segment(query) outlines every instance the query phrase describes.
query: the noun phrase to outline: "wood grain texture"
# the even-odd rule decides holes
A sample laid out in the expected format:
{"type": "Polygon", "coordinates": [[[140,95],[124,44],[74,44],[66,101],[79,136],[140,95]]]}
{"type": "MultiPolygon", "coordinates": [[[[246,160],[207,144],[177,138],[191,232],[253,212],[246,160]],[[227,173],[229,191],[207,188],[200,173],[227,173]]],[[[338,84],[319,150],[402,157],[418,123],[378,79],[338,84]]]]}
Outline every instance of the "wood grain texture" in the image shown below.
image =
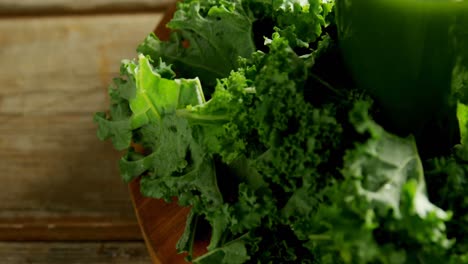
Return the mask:
{"type": "Polygon", "coordinates": [[[102,143],[96,137],[96,125],[91,121],[94,111],[105,110],[108,106],[107,87],[113,77],[118,75],[120,59],[134,57],[137,44],[152,30],[162,17],[158,12],[148,14],[0,19],[0,121],[0,219],[0,239],[41,239],[46,240],[55,238],[86,239],[87,233],[95,239],[115,239],[122,226],[125,239],[139,239],[140,235],[126,186],[120,179],[117,164],[120,154],[112,149],[110,142],[102,143]],[[68,236],[65,227],[74,225],[81,219],[93,223],[88,230],[85,224],[81,232],[76,228],[68,236]],[[14,221],[18,221],[17,228],[9,232],[5,231],[14,221]],[[65,229],[49,229],[48,222],[65,229]],[[33,235],[30,230],[36,230],[33,235]]]}
{"type": "Polygon", "coordinates": [[[17,217],[10,219],[2,219],[0,222],[0,238],[4,241],[97,241],[141,241],[140,228],[133,218],[128,217],[120,219],[116,217],[96,216],[70,216],[65,215],[56,217],[17,217]]]}
{"type": "Polygon", "coordinates": [[[174,2],[173,0],[82,0],[78,1],[74,0],[19,0],[0,0],[0,16],[11,16],[34,15],[46,16],[53,15],[87,14],[92,13],[124,13],[147,12],[162,11],[170,4],[174,2]]]}
{"type": "Polygon", "coordinates": [[[151,262],[146,250],[144,243],[140,242],[117,242],[99,243],[95,242],[79,243],[42,243],[38,242],[32,243],[0,243],[0,258],[2,264],[61,264],[65,263],[70,264],[80,264],[84,263],[89,264],[147,264],[151,262]]]}
{"type": "Polygon", "coordinates": [[[140,195],[139,180],[134,180],[130,185],[131,192],[139,222],[153,263],[156,264],[163,264],[167,263],[176,264],[186,264],[184,258],[186,255],[178,254],[176,250],[176,245],[179,238],[182,234],[184,230],[189,208],[180,208],[174,203],[167,203],[162,200],[143,197],[140,195]]]}

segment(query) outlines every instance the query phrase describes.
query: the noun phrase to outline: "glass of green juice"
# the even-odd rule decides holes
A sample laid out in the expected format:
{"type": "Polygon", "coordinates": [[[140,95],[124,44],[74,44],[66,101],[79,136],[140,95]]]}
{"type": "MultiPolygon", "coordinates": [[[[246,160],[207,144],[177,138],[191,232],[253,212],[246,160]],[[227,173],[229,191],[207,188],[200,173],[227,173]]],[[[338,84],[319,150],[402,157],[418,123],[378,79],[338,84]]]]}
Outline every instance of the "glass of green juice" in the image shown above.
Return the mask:
{"type": "Polygon", "coordinates": [[[403,134],[427,135],[430,127],[437,123],[447,126],[447,131],[453,129],[453,122],[456,104],[453,94],[467,93],[465,88],[468,74],[468,0],[336,0],[336,12],[340,47],[345,61],[357,85],[369,91],[374,97],[382,111],[383,118],[394,131],[403,134]]]}

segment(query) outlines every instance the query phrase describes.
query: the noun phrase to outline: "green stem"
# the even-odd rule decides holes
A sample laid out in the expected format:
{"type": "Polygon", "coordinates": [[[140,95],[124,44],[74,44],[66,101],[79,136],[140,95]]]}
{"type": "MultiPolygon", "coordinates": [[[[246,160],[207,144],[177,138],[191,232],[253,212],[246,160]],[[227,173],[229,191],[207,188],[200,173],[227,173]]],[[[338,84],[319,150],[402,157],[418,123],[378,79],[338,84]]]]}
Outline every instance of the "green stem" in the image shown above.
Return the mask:
{"type": "Polygon", "coordinates": [[[312,234],[314,235],[310,235],[307,237],[311,240],[320,241],[327,241],[331,240],[331,237],[329,235],[323,234],[312,234]]]}
{"type": "Polygon", "coordinates": [[[227,115],[212,115],[200,114],[194,113],[186,109],[177,109],[176,111],[176,115],[187,119],[190,121],[194,121],[198,123],[220,123],[228,122],[229,120],[229,116],[227,115]]]}
{"type": "Polygon", "coordinates": [[[247,93],[254,94],[256,93],[256,91],[255,87],[248,87],[243,90],[247,93]]]}
{"type": "Polygon", "coordinates": [[[313,78],[321,84],[326,88],[328,89],[337,95],[342,96],[344,95],[337,89],[336,89],[331,85],[327,82],[322,79],[318,76],[312,73],[311,72],[311,77],[313,78]]]}

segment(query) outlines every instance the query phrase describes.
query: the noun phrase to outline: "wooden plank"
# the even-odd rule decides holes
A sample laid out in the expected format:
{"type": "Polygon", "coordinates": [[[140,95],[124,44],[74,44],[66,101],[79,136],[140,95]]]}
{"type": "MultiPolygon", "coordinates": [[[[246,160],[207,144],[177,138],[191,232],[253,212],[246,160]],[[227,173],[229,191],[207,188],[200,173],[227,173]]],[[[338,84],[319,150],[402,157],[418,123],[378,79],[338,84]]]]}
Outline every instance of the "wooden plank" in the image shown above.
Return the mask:
{"type": "Polygon", "coordinates": [[[79,14],[102,13],[126,13],[162,11],[170,4],[174,2],[174,0],[89,0],[85,1],[65,0],[44,0],[40,1],[34,0],[23,0],[19,1],[15,0],[0,0],[0,16],[43,15],[60,15],[79,14]]]}
{"type": "Polygon", "coordinates": [[[28,18],[0,20],[0,66],[1,70],[0,75],[0,114],[57,114],[61,113],[76,114],[90,113],[107,107],[106,100],[106,89],[112,78],[118,72],[121,59],[135,57],[135,49],[138,43],[143,40],[146,35],[153,30],[161,18],[161,14],[157,14],[108,16],[33,18],[28,18]]]}
{"type": "Polygon", "coordinates": [[[98,243],[94,242],[78,243],[43,243],[39,242],[33,243],[0,243],[0,255],[1,263],[6,264],[61,264],[65,263],[70,264],[77,264],[81,263],[92,264],[146,264],[150,263],[150,259],[146,250],[144,243],[140,242],[118,242],[98,243]]]}
{"type": "Polygon", "coordinates": [[[105,240],[110,241],[141,241],[140,228],[136,222],[131,219],[119,219],[115,217],[106,219],[102,216],[70,216],[62,215],[64,216],[38,218],[38,217],[33,218],[19,217],[8,219],[1,219],[0,226],[1,240],[6,241],[94,241],[98,240],[101,241],[105,240]]]}
{"type": "Polygon", "coordinates": [[[120,179],[117,167],[119,152],[113,151],[110,142],[102,143],[96,137],[96,127],[92,120],[93,112],[108,108],[107,87],[113,76],[118,76],[120,59],[135,57],[135,46],[152,30],[161,18],[161,14],[150,14],[5,19],[0,20],[0,98],[0,176],[2,183],[0,187],[0,223],[4,228],[0,233],[0,239],[50,239],[64,236],[68,223],[82,220],[93,222],[87,231],[85,225],[80,233],[77,227],[67,239],[86,239],[85,234],[95,233],[94,239],[116,239],[120,231],[127,232],[121,239],[134,239],[141,238],[129,197],[127,187],[120,179]],[[7,233],[5,227],[15,221],[29,228],[19,228],[7,233]],[[47,222],[64,227],[57,233],[48,229],[47,222]]]}

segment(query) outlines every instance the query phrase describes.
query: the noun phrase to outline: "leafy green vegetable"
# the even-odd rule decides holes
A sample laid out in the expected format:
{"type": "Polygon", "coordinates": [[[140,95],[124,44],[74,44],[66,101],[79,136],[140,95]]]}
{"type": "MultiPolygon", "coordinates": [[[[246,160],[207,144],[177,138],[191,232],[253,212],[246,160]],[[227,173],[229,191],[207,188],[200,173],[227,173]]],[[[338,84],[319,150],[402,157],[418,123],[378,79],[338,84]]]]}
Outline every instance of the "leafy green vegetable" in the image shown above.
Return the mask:
{"type": "Polygon", "coordinates": [[[399,137],[386,129],[377,103],[354,83],[342,60],[337,41],[333,1],[249,0],[190,0],[179,4],[174,18],[168,25],[173,31],[170,41],[161,41],[151,33],[138,48],[138,60],[123,60],[120,76],[109,90],[111,101],[108,113],[97,113],[94,118],[98,126],[98,137],[103,140],[111,139],[116,149],[127,150],[119,162],[122,178],[127,182],[140,176],[142,195],[172,202],[175,196],[180,205],[191,207],[184,233],[175,247],[181,252],[188,252],[187,260],[198,264],[277,263],[454,263],[468,263],[468,204],[465,193],[468,188],[468,153],[467,130],[468,110],[463,99],[463,77],[459,77],[453,88],[454,98],[460,101],[456,117],[460,125],[460,144],[446,151],[448,156],[423,155],[414,136],[399,137]],[[200,232],[209,232],[210,240],[207,253],[201,256],[193,256],[193,246],[200,232]],[[145,150],[139,153],[133,148],[135,143],[145,150]]]}
{"type": "Polygon", "coordinates": [[[357,102],[355,107],[350,113],[350,119],[359,133],[369,133],[372,137],[347,153],[345,157],[343,173],[345,181],[334,186],[330,191],[329,197],[333,202],[330,208],[322,206],[314,217],[318,227],[322,223],[328,230],[320,233],[320,237],[314,234],[308,236],[315,247],[319,246],[321,241],[316,238],[325,238],[332,241],[342,257],[346,260],[358,259],[362,263],[378,260],[384,263],[396,263],[395,256],[402,260],[418,258],[411,255],[424,254],[414,250],[406,251],[405,247],[399,247],[399,251],[388,255],[380,250],[377,244],[375,234],[390,236],[400,233],[405,234],[406,242],[399,242],[405,244],[413,241],[423,248],[427,245],[438,248],[442,251],[450,247],[451,243],[445,235],[445,221],[450,220],[450,215],[430,202],[427,196],[422,167],[413,138],[401,138],[388,133],[368,117],[366,103],[357,102]],[[343,215],[354,215],[351,221],[342,220],[343,215]],[[355,235],[363,237],[360,239],[349,239],[355,235]],[[353,230],[352,226],[360,227],[359,231],[353,230]],[[332,207],[339,204],[338,208],[332,207]]]}
{"type": "Polygon", "coordinates": [[[249,57],[255,49],[252,38],[252,27],[253,17],[242,6],[240,1],[221,1],[217,2],[203,1],[185,1],[178,4],[178,9],[175,13],[173,18],[166,26],[173,31],[170,42],[161,42],[154,34],[150,34],[142,44],[138,47],[138,51],[154,58],[161,58],[166,62],[173,64],[178,72],[189,77],[198,77],[207,85],[214,85],[217,78],[222,78],[229,74],[230,70],[236,68],[238,56],[249,57]]]}
{"type": "Polygon", "coordinates": [[[458,103],[457,106],[457,117],[459,121],[459,125],[461,138],[461,143],[467,142],[468,138],[467,139],[468,133],[468,106],[464,105],[466,104],[458,103]]]}
{"type": "Polygon", "coordinates": [[[242,236],[239,238],[234,240],[227,243],[223,246],[215,249],[208,253],[196,259],[195,259],[193,263],[198,264],[208,264],[215,263],[226,264],[230,264],[243,263],[250,259],[247,255],[247,251],[245,246],[245,242],[242,236]]]}

